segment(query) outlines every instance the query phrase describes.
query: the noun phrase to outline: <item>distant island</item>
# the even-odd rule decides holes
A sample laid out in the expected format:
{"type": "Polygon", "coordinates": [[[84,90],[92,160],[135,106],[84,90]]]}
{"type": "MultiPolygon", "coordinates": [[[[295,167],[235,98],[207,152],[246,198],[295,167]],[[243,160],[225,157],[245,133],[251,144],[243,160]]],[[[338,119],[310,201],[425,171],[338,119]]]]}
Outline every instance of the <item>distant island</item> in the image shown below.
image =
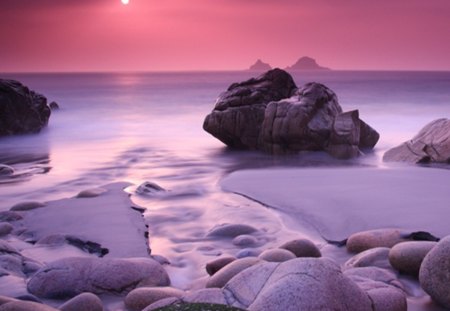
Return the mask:
{"type": "Polygon", "coordinates": [[[272,67],[267,63],[262,62],[259,58],[248,70],[251,71],[267,71],[272,69],[272,67]]]}
{"type": "Polygon", "coordinates": [[[317,64],[316,60],[310,57],[304,56],[306,57],[301,57],[296,63],[291,66],[287,66],[286,70],[291,71],[296,71],[315,70],[331,70],[330,68],[324,67],[323,67],[317,64]]]}

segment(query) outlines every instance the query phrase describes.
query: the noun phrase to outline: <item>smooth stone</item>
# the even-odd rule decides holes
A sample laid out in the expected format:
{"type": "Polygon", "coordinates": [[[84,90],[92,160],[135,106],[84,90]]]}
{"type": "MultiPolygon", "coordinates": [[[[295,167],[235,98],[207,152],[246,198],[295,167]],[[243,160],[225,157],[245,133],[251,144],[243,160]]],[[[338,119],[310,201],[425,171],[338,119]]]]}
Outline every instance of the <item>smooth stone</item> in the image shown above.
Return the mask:
{"type": "Polygon", "coordinates": [[[348,251],[352,253],[358,253],[372,248],[381,247],[386,247],[390,248],[396,244],[407,241],[404,233],[398,229],[377,229],[373,230],[365,231],[352,234],[348,239],[346,245],[348,251]]]}
{"type": "Polygon", "coordinates": [[[170,298],[165,298],[157,301],[146,307],[147,308],[142,309],[142,311],[147,311],[160,310],[158,311],[164,310],[163,308],[173,305],[182,303],[182,301],[180,298],[172,297],[168,297],[170,298]]]}
{"type": "Polygon", "coordinates": [[[239,246],[245,247],[252,246],[258,243],[258,241],[255,237],[250,235],[244,234],[245,235],[240,235],[234,238],[232,242],[234,245],[239,246]]]}
{"type": "Polygon", "coordinates": [[[166,286],[170,284],[170,280],[166,272],[162,266],[154,260],[147,258],[113,259],[106,258],[80,257],[69,257],[49,263],[35,274],[31,278],[28,282],[28,289],[30,293],[42,298],[57,298],[72,297],[84,292],[90,292],[95,294],[112,293],[117,294],[126,293],[135,288],[141,286],[166,286]]]}
{"type": "Polygon", "coordinates": [[[413,276],[418,276],[420,268],[422,262],[425,257],[438,242],[420,241],[411,241],[409,242],[404,242],[397,244],[393,246],[389,253],[389,260],[391,265],[401,273],[409,274],[413,276]]]}
{"type": "Polygon", "coordinates": [[[44,207],[47,204],[40,202],[33,201],[29,201],[27,202],[23,202],[16,204],[12,207],[11,206],[10,211],[25,211],[32,210],[38,208],[44,207]]]}
{"type": "Polygon", "coordinates": [[[147,181],[138,186],[137,190],[136,188],[136,193],[143,195],[153,195],[158,193],[165,192],[166,190],[160,186],[155,183],[147,181]]]}
{"type": "Polygon", "coordinates": [[[224,286],[230,279],[242,271],[252,266],[265,262],[259,258],[251,257],[244,258],[238,259],[230,263],[218,271],[213,275],[209,279],[206,284],[206,288],[211,288],[215,287],[220,288],[224,286]]]}
{"type": "Polygon", "coordinates": [[[246,248],[241,250],[236,253],[236,258],[238,258],[255,257],[259,256],[261,253],[261,251],[257,249],[253,248],[246,248]]]}
{"type": "Polygon", "coordinates": [[[0,295],[0,305],[2,305],[9,302],[17,301],[18,300],[11,297],[5,296],[0,295]]]}
{"type": "Polygon", "coordinates": [[[367,291],[374,288],[379,288],[381,283],[383,287],[387,286],[391,286],[400,290],[404,290],[402,283],[398,279],[395,273],[390,270],[385,269],[376,267],[360,267],[346,270],[342,273],[354,281],[362,288],[367,291]]]}
{"type": "Polygon", "coordinates": [[[405,294],[401,290],[390,287],[380,287],[378,288],[374,288],[367,291],[367,295],[368,294],[372,302],[373,311],[407,311],[407,300],[405,294]]]}
{"type": "Polygon", "coordinates": [[[233,306],[253,311],[293,310],[339,310],[372,311],[371,302],[367,294],[352,281],[342,273],[338,265],[329,259],[321,258],[296,258],[282,263],[269,262],[253,266],[243,271],[229,281],[224,288],[225,295],[233,306]]]}
{"type": "Polygon", "coordinates": [[[0,222],[0,236],[2,236],[10,234],[13,230],[14,229],[12,225],[10,223],[6,222],[0,222]]]}
{"type": "Polygon", "coordinates": [[[107,189],[101,188],[94,188],[90,189],[84,190],[78,193],[76,197],[79,198],[90,198],[99,196],[107,192],[107,189]]]}
{"type": "Polygon", "coordinates": [[[226,257],[221,257],[207,263],[206,266],[206,270],[207,272],[210,276],[215,274],[218,271],[230,263],[236,260],[236,258],[234,257],[228,256],[226,257]]]}
{"type": "Polygon", "coordinates": [[[244,235],[253,233],[257,231],[258,230],[253,227],[248,225],[242,224],[220,224],[222,225],[218,225],[213,228],[207,233],[207,237],[215,237],[230,238],[234,238],[241,235],[244,235]]]}
{"type": "Polygon", "coordinates": [[[227,304],[226,298],[225,298],[223,290],[219,288],[205,288],[207,289],[202,289],[186,293],[182,298],[183,301],[193,303],[193,302],[198,303],[206,303],[223,304],[227,304]]]}
{"type": "Polygon", "coordinates": [[[34,302],[17,300],[15,301],[7,302],[7,303],[0,305],[0,311],[56,311],[58,310],[54,308],[44,304],[34,302]]]}
{"type": "Polygon", "coordinates": [[[13,175],[15,171],[13,167],[4,164],[0,164],[0,176],[8,176],[13,175]]]}
{"type": "Polygon", "coordinates": [[[22,215],[19,214],[19,213],[12,211],[2,211],[4,212],[0,212],[0,221],[11,222],[17,221],[23,219],[22,215]]]}
{"type": "Polygon", "coordinates": [[[313,242],[307,239],[296,239],[287,242],[281,245],[279,248],[288,250],[289,251],[293,253],[297,257],[321,257],[321,252],[313,242]]]}
{"type": "Polygon", "coordinates": [[[192,303],[179,301],[175,301],[170,304],[167,308],[163,307],[159,309],[151,308],[147,308],[142,311],[154,310],[163,311],[244,311],[244,310],[229,306],[220,304],[206,303],[192,303]]]}
{"type": "Polygon", "coordinates": [[[383,159],[385,161],[394,161],[418,163],[427,163],[431,162],[446,163],[450,163],[450,119],[443,118],[432,121],[419,131],[419,133],[410,140],[400,145],[389,150],[384,154],[383,159]]]}
{"type": "Polygon", "coordinates": [[[81,311],[79,310],[88,311],[104,311],[103,304],[99,297],[91,293],[82,293],[69,300],[59,307],[59,311],[81,311]]]}
{"type": "Polygon", "coordinates": [[[387,269],[393,269],[389,261],[389,254],[390,248],[384,247],[377,247],[375,248],[369,249],[358,254],[354,256],[344,263],[343,268],[346,269],[361,267],[372,267],[370,266],[377,267],[387,269]]]}
{"type": "Polygon", "coordinates": [[[422,262],[419,272],[419,282],[424,291],[429,294],[434,301],[445,308],[450,308],[450,236],[447,236],[437,243],[435,247],[427,254],[422,262]]]}
{"type": "Polygon", "coordinates": [[[270,262],[282,262],[290,260],[296,258],[296,256],[291,252],[287,250],[283,249],[270,249],[263,251],[259,256],[260,259],[270,262]]]}
{"type": "Polygon", "coordinates": [[[124,300],[125,306],[129,309],[133,311],[139,311],[145,308],[155,302],[159,300],[172,297],[179,298],[184,295],[184,291],[175,288],[169,287],[141,287],[135,289],[128,293],[124,300]]]}

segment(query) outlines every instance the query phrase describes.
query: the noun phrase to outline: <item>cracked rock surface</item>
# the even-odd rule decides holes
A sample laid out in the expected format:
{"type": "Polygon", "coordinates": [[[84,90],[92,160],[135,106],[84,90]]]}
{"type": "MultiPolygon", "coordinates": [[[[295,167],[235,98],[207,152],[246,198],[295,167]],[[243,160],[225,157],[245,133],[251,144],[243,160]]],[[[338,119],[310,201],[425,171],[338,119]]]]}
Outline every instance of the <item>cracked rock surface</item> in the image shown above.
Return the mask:
{"type": "Polygon", "coordinates": [[[275,154],[294,153],[302,151],[326,151],[336,158],[351,158],[359,155],[361,148],[373,148],[379,139],[379,134],[359,118],[358,110],[343,112],[336,95],[331,89],[319,83],[311,82],[298,89],[289,73],[279,69],[273,69],[258,77],[244,82],[232,84],[227,91],[220,95],[212,112],[206,117],[203,125],[204,129],[230,147],[243,149],[260,150],[275,154]]]}
{"type": "Polygon", "coordinates": [[[450,119],[442,118],[431,122],[421,129],[417,135],[410,140],[402,144],[387,151],[384,155],[383,160],[388,161],[402,162],[423,163],[437,162],[438,163],[450,163],[450,119]]]}

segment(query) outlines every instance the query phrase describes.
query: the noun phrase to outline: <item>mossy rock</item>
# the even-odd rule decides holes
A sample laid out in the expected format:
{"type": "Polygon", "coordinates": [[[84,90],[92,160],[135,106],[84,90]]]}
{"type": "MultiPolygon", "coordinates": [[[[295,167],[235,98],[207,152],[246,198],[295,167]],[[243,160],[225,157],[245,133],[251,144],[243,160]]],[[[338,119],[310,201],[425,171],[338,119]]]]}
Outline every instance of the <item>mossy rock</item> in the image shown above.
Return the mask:
{"type": "Polygon", "coordinates": [[[156,309],[155,311],[243,311],[243,309],[232,307],[226,305],[206,303],[178,303],[156,309]]]}

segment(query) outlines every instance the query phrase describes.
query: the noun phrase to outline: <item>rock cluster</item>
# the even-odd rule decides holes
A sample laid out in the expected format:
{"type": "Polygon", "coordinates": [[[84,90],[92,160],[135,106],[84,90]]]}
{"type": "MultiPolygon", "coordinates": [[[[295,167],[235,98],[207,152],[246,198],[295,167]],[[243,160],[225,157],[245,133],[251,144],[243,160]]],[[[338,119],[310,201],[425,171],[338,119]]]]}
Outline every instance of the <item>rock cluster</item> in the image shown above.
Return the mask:
{"type": "Polygon", "coordinates": [[[323,150],[338,158],[351,158],[359,155],[361,149],[374,147],[379,138],[379,134],[359,118],[358,111],[343,112],[333,91],[320,83],[309,83],[298,89],[290,74],[280,69],[273,69],[258,77],[239,83],[232,84],[227,91],[221,94],[216,102],[214,110],[206,117],[203,125],[204,129],[230,147],[234,148],[260,150],[275,154],[305,151],[318,151],[323,150]]]}
{"type": "Polygon", "coordinates": [[[409,141],[387,151],[384,155],[383,160],[386,161],[409,162],[418,163],[430,163],[434,162],[443,163],[450,163],[450,119],[442,118],[431,122],[421,129],[419,133],[409,141]]]}
{"type": "Polygon", "coordinates": [[[18,81],[12,80],[0,79],[0,136],[19,134],[34,133],[38,132],[47,125],[51,113],[51,109],[47,104],[47,100],[44,96],[29,89],[18,81]]]}

